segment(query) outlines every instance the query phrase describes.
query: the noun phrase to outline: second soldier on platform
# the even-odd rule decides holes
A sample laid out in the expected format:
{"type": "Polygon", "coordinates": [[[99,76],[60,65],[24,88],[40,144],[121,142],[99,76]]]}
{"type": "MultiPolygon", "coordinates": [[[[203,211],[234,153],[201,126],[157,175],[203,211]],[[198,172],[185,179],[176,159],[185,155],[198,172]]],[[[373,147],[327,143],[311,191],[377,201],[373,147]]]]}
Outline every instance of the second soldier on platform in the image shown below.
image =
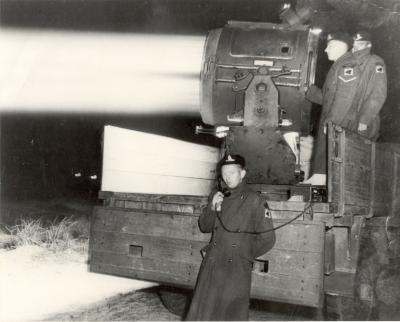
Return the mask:
{"type": "Polygon", "coordinates": [[[335,33],[328,35],[326,51],[329,60],[334,61],[327,75],[322,91],[315,86],[311,86],[305,97],[311,101],[322,105],[322,109],[317,136],[315,142],[312,164],[313,176],[303,183],[317,185],[326,185],[326,124],[330,121],[345,128],[356,132],[372,140],[376,140],[379,135],[380,120],[379,113],[386,99],[387,83],[385,65],[380,57],[370,53],[372,46],[369,33],[363,32],[357,32],[353,40],[346,33],[335,33]],[[352,52],[348,51],[352,48],[352,52]]]}
{"type": "Polygon", "coordinates": [[[327,123],[332,122],[338,125],[345,126],[348,124],[348,115],[354,100],[356,94],[360,76],[356,60],[350,51],[353,41],[350,35],[343,33],[328,34],[326,52],[329,60],[334,62],[328,73],[322,90],[312,85],[306,95],[306,98],[315,103],[322,105],[322,109],[316,138],[314,142],[312,165],[313,174],[311,178],[304,182],[315,185],[326,185],[326,145],[327,123]]]}

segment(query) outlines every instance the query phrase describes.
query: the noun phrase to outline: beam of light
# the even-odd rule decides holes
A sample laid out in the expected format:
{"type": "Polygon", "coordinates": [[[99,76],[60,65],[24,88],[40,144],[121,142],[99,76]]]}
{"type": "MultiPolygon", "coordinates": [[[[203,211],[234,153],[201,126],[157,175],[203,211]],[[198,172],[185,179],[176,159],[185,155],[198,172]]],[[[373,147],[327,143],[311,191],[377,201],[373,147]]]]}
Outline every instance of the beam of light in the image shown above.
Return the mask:
{"type": "Polygon", "coordinates": [[[0,36],[0,111],[34,111],[91,112],[158,113],[199,114],[199,86],[202,52],[206,36],[126,34],[91,32],[76,32],[29,30],[1,28],[0,36]]]}

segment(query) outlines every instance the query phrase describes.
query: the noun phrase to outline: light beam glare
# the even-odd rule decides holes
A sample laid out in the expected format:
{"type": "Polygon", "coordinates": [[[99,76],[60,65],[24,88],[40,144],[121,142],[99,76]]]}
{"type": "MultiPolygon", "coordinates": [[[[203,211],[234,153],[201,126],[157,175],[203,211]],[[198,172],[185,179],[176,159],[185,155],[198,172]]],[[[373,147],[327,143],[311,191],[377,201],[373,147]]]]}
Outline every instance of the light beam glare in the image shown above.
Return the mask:
{"type": "Polygon", "coordinates": [[[102,33],[98,32],[76,32],[28,30],[1,28],[0,33],[0,109],[5,111],[98,112],[118,112],[147,114],[152,113],[199,114],[199,84],[202,53],[205,36],[102,33]]]}

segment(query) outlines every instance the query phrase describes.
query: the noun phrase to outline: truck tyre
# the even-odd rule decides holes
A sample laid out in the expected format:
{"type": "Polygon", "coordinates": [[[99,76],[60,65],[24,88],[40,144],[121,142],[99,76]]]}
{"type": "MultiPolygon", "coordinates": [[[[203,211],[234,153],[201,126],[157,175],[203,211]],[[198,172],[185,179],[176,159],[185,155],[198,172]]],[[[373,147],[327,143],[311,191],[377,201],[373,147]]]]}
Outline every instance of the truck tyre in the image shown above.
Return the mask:
{"type": "Polygon", "coordinates": [[[397,319],[400,315],[400,309],[398,304],[400,301],[400,290],[398,286],[400,285],[400,263],[399,259],[392,260],[392,258],[387,265],[383,268],[379,275],[377,279],[376,291],[375,291],[377,300],[378,314],[376,320],[390,320],[397,319]]]}
{"type": "Polygon", "coordinates": [[[374,277],[371,273],[371,271],[359,267],[356,274],[354,284],[354,291],[353,296],[349,296],[328,294],[325,295],[325,303],[324,310],[325,320],[350,320],[367,321],[376,319],[374,286],[375,284],[374,277]],[[364,278],[366,274],[369,274],[368,278],[364,278]]]}
{"type": "Polygon", "coordinates": [[[185,316],[190,304],[191,296],[191,291],[184,289],[167,286],[161,286],[158,293],[162,302],[166,309],[172,313],[181,317],[185,316]]]}
{"type": "Polygon", "coordinates": [[[333,321],[340,320],[344,321],[347,320],[353,320],[363,321],[374,320],[374,308],[373,301],[363,300],[356,297],[355,298],[337,295],[333,295],[327,294],[325,299],[325,303],[324,314],[325,320],[333,321]]]}

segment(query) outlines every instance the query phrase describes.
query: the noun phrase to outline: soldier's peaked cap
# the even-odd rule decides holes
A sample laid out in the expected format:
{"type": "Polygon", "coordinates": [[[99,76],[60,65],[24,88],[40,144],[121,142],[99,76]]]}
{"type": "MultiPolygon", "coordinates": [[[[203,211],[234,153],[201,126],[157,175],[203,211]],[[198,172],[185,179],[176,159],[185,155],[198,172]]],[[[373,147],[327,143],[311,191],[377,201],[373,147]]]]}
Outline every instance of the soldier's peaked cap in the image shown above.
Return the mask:
{"type": "Polygon", "coordinates": [[[353,39],[349,34],[342,32],[335,32],[333,33],[329,33],[327,36],[327,42],[334,40],[341,41],[347,44],[349,48],[351,48],[353,43],[353,39]]]}
{"type": "Polygon", "coordinates": [[[243,169],[245,166],[245,158],[237,154],[235,155],[230,154],[226,154],[220,161],[220,166],[222,169],[222,166],[226,165],[235,164],[240,165],[243,169]]]}
{"type": "Polygon", "coordinates": [[[371,36],[369,32],[365,31],[359,31],[355,33],[353,37],[354,41],[371,41],[371,36]]]}

